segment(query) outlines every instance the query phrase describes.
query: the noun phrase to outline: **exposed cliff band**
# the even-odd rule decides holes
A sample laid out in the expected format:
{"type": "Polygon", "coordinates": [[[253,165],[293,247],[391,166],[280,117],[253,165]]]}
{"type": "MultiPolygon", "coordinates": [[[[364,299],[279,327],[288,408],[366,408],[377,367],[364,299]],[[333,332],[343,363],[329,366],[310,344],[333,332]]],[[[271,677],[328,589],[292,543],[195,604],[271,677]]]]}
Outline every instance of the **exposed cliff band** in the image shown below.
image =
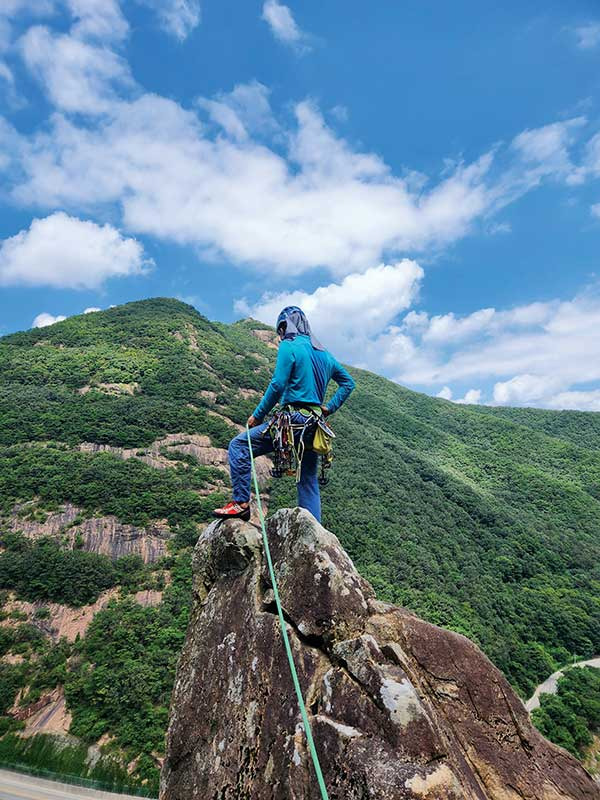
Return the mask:
{"type": "MultiPolygon", "coordinates": [[[[416,798],[498,800],[550,800],[599,798],[598,787],[575,759],[543,738],[531,725],[525,708],[502,675],[471,641],[427,623],[403,609],[377,601],[371,587],[357,572],[336,537],[317,524],[309,513],[297,509],[279,511],[268,523],[269,540],[297,667],[330,797],[347,800],[416,798]]],[[[211,524],[199,539],[194,556],[194,605],[174,687],[166,757],[161,780],[161,800],[308,800],[320,796],[305,743],[257,529],[247,523],[231,522],[211,524]]]]}

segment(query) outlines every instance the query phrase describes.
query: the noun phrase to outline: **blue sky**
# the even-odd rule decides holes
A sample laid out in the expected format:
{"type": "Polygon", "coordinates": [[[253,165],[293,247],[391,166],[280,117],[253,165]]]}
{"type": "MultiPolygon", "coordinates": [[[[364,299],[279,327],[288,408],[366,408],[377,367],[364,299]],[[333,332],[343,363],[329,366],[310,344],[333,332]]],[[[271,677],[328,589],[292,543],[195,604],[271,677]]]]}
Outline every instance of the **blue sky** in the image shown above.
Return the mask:
{"type": "Polygon", "coordinates": [[[456,401],[600,410],[600,300],[598,269],[600,237],[600,12],[595,2],[447,3],[284,2],[265,0],[3,0],[0,19],[0,334],[85,311],[151,296],[178,296],[211,318],[230,321],[248,314],[272,323],[279,307],[291,301],[304,305],[320,338],[344,361],[371,369],[410,387],[456,401]]]}

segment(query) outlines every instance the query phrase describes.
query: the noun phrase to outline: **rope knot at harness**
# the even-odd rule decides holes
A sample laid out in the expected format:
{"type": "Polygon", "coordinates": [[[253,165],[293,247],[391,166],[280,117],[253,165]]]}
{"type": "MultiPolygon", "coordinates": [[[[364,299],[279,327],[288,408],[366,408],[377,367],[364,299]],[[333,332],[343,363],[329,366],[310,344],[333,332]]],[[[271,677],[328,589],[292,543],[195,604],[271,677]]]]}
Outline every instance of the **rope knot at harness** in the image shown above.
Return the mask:
{"type": "Polygon", "coordinates": [[[250,455],[252,475],[257,502],[265,554],[277,609],[282,637],[285,648],[302,719],[307,742],[311,756],[320,791],[322,800],[329,800],[327,791],[317,753],[294,661],[280,598],[269,546],[255,465],[249,426],[246,426],[246,430],[250,455]]]}

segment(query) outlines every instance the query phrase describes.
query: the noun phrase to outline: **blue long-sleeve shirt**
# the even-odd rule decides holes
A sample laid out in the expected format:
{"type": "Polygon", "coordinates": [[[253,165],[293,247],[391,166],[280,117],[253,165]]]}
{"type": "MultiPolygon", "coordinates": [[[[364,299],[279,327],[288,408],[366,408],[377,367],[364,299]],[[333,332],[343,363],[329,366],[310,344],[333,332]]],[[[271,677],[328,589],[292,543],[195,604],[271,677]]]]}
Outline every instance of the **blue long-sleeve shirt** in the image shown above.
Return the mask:
{"type": "Polygon", "coordinates": [[[275,370],[271,381],[263,397],[252,415],[260,422],[272,409],[278,401],[283,405],[301,403],[321,405],[324,401],[328,383],[332,378],[338,385],[338,389],[327,406],[330,413],[335,412],[349,396],[355,386],[355,382],[347,371],[329,352],[314,349],[308,336],[299,335],[292,339],[285,339],[280,342],[275,370]]]}

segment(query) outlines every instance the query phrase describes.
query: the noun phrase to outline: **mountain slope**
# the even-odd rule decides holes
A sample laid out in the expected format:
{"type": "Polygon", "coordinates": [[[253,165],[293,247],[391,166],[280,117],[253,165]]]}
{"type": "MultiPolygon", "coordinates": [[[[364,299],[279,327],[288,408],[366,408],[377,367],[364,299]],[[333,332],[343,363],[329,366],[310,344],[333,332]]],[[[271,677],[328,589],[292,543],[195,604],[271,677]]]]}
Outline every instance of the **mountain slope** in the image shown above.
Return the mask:
{"type": "MultiPolygon", "coordinates": [[[[276,353],[269,328],[249,319],[229,326],[208,321],[189,306],[174,300],[155,298],[73,318],[49,327],[0,338],[0,529],[5,552],[0,555],[0,586],[4,620],[0,629],[0,714],[11,707],[20,688],[19,709],[28,709],[62,685],[73,717],[70,731],[90,742],[105,737],[105,750],[128,755],[139,778],[152,778],[161,749],[175,660],[188,620],[190,550],[201,526],[229,491],[223,449],[246,419],[269,380],[276,353]],[[89,626],[86,635],[59,645],[58,606],[78,603],[89,626]],[[153,599],[141,607],[140,591],[153,599]]],[[[413,392],[370,373],[352,369],[358,389],[333,420],[338,439],[331,482],[324,492],[324,525],[334,532],[381,598],[403,604],[429,620],[466,634],[480,645],[523,695],[573,653],[591,656],[600,653],[600,416],[592,413],[465,407],[413,392]]],[[[293,481],[281,480],[270,485],[269,510],[295,503],[293,481]]]]}
{"type": "MultiPolygon", "coordinates": [[[[598,486],[600,460],[598,453],[496,416],[417,394],[372,375],[356,371],[358,389],[345,415],[341,415],[336,427],[340,435],[339,454],[324,523],[340,531],[346,548],[381,596],[402,603],[431,620],[460,630],[479,643],[519,689],[527,692],[537,671],[553,659],[564,660],[567,653],[597,653],[599,628],[600,544],[598,486]]],[[[596,421],[595,415],[579,416],[580,427],[596,421]]]]}

